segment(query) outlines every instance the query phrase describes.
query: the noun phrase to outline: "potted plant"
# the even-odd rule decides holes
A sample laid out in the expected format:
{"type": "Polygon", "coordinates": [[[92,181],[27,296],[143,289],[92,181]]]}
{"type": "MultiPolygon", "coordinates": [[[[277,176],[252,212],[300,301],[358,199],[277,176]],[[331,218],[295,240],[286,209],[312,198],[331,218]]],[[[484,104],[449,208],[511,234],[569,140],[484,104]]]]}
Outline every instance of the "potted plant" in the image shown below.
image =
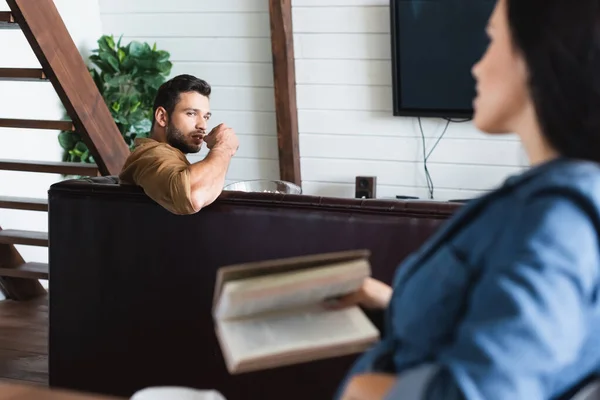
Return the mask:
{"type": "MultiPolygon", "coordinates": [[[[113,36],[103,35],[98,41],[99,48],[94,50],[90,59],[92,66],[88,68],[116,123],[126,143],[132,149],[135,137],[148,137],[151,126],[154,99],[158,89],[171,72],[172,64],[169,60],[170,54],[162,50],[157,50],[156,43],[152,47],[147,43],[133,41],[124,46],[121,45],[121,37],[116,44],[113,36]]],[[[93,163],[94,160],[82,138],[77,132],[61,131],[58,137],[59,143],[64,150],[63,161],[93,163]]]]}

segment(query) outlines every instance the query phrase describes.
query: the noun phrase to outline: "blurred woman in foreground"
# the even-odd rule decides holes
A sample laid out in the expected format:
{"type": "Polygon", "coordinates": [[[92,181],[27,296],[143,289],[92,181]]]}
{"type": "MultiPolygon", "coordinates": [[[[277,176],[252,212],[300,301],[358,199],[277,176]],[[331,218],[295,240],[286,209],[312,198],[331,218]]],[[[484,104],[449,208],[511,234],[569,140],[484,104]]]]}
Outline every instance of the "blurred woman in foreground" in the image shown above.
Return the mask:
{"type": "Polygon", "coordinates": [[[510,178],[497,190],[464,206],[434,237],[400,266],[391,288],[379,281],[367,280],[361,291],[340,300],[340,307],[351,302],[386,310],[386,329],[380,342],[359,359],[340,388],[338,397],[348,399],[541,400],[563,398],[600,369],[600,301],[599,296],[600,251],[600,0],[499,0],[487,27],[491,45],[473,71],[477,84],[474,122],[479,129],[492,135],[517,133],[533,167],[521,174],[510,178]]]}

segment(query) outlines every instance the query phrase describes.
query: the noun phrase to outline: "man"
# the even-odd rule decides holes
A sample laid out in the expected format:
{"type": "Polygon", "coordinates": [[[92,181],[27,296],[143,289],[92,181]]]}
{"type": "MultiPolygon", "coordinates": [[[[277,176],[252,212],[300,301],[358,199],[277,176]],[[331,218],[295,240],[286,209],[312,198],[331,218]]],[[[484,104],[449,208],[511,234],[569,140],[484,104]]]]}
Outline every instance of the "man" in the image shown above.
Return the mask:
{"type": "Polygon", "coordinates": [[[174,214],[182,215],[196,213],[202,208],[212,203],[221,193],[230,161],[238,149],[239,143],[235,132],[224,124],[219,125],[206,135],[207,123],[211,115],[209,101],[211,86],[205,81],[189,75],[179,75],[166,82],[159,88],[154,105],[154,117],[151,130],[151,137],[136,139],[134,150],[128,158],[119,176],[122,183],[140,185],[149,197],[174,214]],[[184,154],[199,152],[204,141],[210,150],[205,159],[191,165],[184,154]]]}

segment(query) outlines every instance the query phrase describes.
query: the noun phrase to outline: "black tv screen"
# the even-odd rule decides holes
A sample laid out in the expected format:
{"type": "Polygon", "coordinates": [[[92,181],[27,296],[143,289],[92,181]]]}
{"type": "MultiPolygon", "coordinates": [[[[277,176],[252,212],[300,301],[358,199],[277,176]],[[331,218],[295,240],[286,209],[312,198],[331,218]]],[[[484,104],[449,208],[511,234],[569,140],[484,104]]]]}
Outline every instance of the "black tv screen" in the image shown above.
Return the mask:
{"type": "Polygon", "coordinates": [[[393,113],[397,116],[464,117],[471,117],[473,113],[472,102],[475,95],[475,82],[471,74],[471,69],[485,51],[488,44],[485,28],[495,5],[495,0],[391,0],[390,7],[391,17],[392,67],[393,93],[393,113]]]}

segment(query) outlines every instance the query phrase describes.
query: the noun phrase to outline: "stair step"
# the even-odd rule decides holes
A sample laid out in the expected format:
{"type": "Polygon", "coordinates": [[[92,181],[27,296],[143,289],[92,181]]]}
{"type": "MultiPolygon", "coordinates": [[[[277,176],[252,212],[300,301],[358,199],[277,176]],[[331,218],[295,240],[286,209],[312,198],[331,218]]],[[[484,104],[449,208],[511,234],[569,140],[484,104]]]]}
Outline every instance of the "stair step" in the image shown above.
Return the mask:
{"type": "Polygon", "coordinates": [[[17,80],[21,81],[25,80],[42,81],[46,81],[48,80],[42,68],[0,68],[0,80],[17,80]]]}
{"type": "Polygon", "coordinates": [[[3,229],[5,230],[0,230],[0,244],[15,244],[46,247],[48,246],[48,232],[29,231],[8,229],[3,229]]]}
{"type": "Polygon", "coordinates": [[[62,121],[58,120],[54,121],[50,120],[43,120],[21,119],[10,119],[0,118],[0,127],[11,128],[36,129],[61,130],[70,131],[74,130],[74,127],[72,121],[62,121]]]}
{"type": "Polygon", "coordinates": [[[15,21],[14,17],[10,11],[4,11],[0,12],[0,29],[19,29],[19,25],[15,21]]]}
{"type": "Polygon", "coordinates": [[[88,163],[58,162],[38,161],[14,160],[0,159],[0,170],[21,171],[29,172],[52,173],[56,173],[68,175],[97,176],[97,165],[88,163]]]}
{"type": "Polygon", "coordinates": [[[44,263],[30,262],[23,264],[16,268],[0,268],[0,277],[9,277],[31,279],[37,279],[48,280],[49,274],[49,268],[48,264],[44,263]]]}
{"type": "Polygon", "coordinates": [[[48,203],[47,199],[28,198],[20,197],[0,196],[0,208],[11,209],[25,210],[38,211],[48,211],[48,203]]]}

